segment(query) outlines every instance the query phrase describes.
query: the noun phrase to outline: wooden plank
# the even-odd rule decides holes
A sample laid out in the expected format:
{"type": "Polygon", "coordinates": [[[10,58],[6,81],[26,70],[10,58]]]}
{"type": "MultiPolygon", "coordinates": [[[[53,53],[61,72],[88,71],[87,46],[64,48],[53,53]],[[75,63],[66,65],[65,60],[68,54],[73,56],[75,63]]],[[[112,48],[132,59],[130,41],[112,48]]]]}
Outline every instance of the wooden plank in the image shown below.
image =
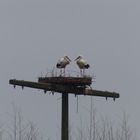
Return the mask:
{"type": "Polygon", "coordinates": [[[110,98],[114,98],[112,99],[118,98],[120,97],[119,93],[106,91],[102,91],[93,89],[87,89],[83,87],[76,87],[66,86],[58,84],[45,83],[41,83],[28,81],[21,80],[11,79],[10,81],[9,79],[9,84],[11,84],[15,86],[17,85],[23,87],[21,88],[26,87],[28,87],[37,89],[41,89],[45,91],[45,92],[48,91],[52,91],[60,93],[72,94],[79,95],[92,96],[96,96],[110,98]]]}

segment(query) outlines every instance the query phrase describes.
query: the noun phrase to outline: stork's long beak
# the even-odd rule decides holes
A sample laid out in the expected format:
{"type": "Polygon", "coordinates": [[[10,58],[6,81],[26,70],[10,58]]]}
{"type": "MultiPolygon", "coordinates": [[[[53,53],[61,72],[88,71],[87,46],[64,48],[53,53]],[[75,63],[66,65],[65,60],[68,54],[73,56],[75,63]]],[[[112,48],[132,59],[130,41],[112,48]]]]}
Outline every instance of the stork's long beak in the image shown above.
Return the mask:
{"type": "Polygon", "coordinates": [[[71,63],[71,60],[68,56],[68,59],[71,63]]]}
{"type": "Polygon", "coordinates": [[[64,56],[70,61],[71,63],[71,60],[68,56],[64,56]]]}
{"type": "Polygon", "coordinates": [[[78,60],[80,57],[79,55],[74,61],[78,60]]]}

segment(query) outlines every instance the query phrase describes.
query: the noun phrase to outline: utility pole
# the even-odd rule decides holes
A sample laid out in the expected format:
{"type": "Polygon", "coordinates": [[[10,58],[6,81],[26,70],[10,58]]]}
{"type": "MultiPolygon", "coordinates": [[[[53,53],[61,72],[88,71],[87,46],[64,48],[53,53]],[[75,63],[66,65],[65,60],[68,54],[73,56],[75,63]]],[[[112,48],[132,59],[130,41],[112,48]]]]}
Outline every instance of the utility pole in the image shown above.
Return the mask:
{"type": "Polygon", "coordinates": [[[114,102],[116,98],[119,98],[119,93],[113,92],[96,90],[91,88],[86,88],[86,87],[91,85],[92,81],[92,78],[90,77],[40,77],[37,82],[28,81],[20,80],[13,79],[9,80],[9,84],[11,84],[15,86],[13,87],[20,86],[23,88],[26,87],[32,88],[45,90],[44,91],[45,95],[47,91],[50,91],[63,94],[62,95],[62,107],[61,126],[61,140],[69,140],[69,94],[73,94],[77,96],[81,95],[88,96],[96,96],[108,98],[113,98],[114,102]]]}
{"type": "Polygon", "coordinates": [[[62,115],[61,120],[62,118],[61,123],[62,123],[61,128],[61,140],[69,140],[69,95],[64,93],[62,93],[62,115]]]}

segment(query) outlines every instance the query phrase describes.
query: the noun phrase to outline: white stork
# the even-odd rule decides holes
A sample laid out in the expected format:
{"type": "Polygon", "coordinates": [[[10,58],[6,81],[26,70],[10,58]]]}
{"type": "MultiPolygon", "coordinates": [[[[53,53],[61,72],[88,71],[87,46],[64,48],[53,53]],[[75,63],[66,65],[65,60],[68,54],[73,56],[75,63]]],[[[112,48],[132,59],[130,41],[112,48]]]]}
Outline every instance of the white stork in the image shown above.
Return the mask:
{"type": "Polygon", "coordinates": [[[88,69],[90,66],[85,59],[84,60],[82,56],[78,56],[75,60],[77,64],[80,69],[81,76],[84,76],[85,72],[85,69],[88,69]]]}
{"type": "Polygon", "coordinates": [[[64,69],[63,73],[64,73],[65,76],[65,69],[66,65],[70,64],[71,61],[68,56],[63,56],[65,57],[60,58],[57,63],[56,66],[56,67],[60,69],[60,74],[62,77],[62,69],[64,69]]]}

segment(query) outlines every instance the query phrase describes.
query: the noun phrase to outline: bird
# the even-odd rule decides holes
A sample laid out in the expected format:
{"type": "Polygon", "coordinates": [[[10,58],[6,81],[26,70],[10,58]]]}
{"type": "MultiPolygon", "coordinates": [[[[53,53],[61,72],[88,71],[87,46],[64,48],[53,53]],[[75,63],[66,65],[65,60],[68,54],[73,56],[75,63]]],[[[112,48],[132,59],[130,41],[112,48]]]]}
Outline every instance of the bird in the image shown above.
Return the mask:
{"type": "Polygon", "coordinates": [[[62,76],[62,69],[64,69],[64,71],[63,72],[65,77],[65,69],[68,64],[70,64],[71,61],[69,57],[67,56],[63,56],[65,57],[60,58],[57,63],[56,66],[59,70],[60,68],[60,76],[62,76]]]}
{"type": "Polygon", "coordinates": [[[80,72],[81,76],[84,76],[85,72],[85,69],[88,69],[90,66],[85,59],[82,59],[84,58],[80,55],[81,56],[78,56],[75,60],[77,64],[80,69],[80,72]]]}

